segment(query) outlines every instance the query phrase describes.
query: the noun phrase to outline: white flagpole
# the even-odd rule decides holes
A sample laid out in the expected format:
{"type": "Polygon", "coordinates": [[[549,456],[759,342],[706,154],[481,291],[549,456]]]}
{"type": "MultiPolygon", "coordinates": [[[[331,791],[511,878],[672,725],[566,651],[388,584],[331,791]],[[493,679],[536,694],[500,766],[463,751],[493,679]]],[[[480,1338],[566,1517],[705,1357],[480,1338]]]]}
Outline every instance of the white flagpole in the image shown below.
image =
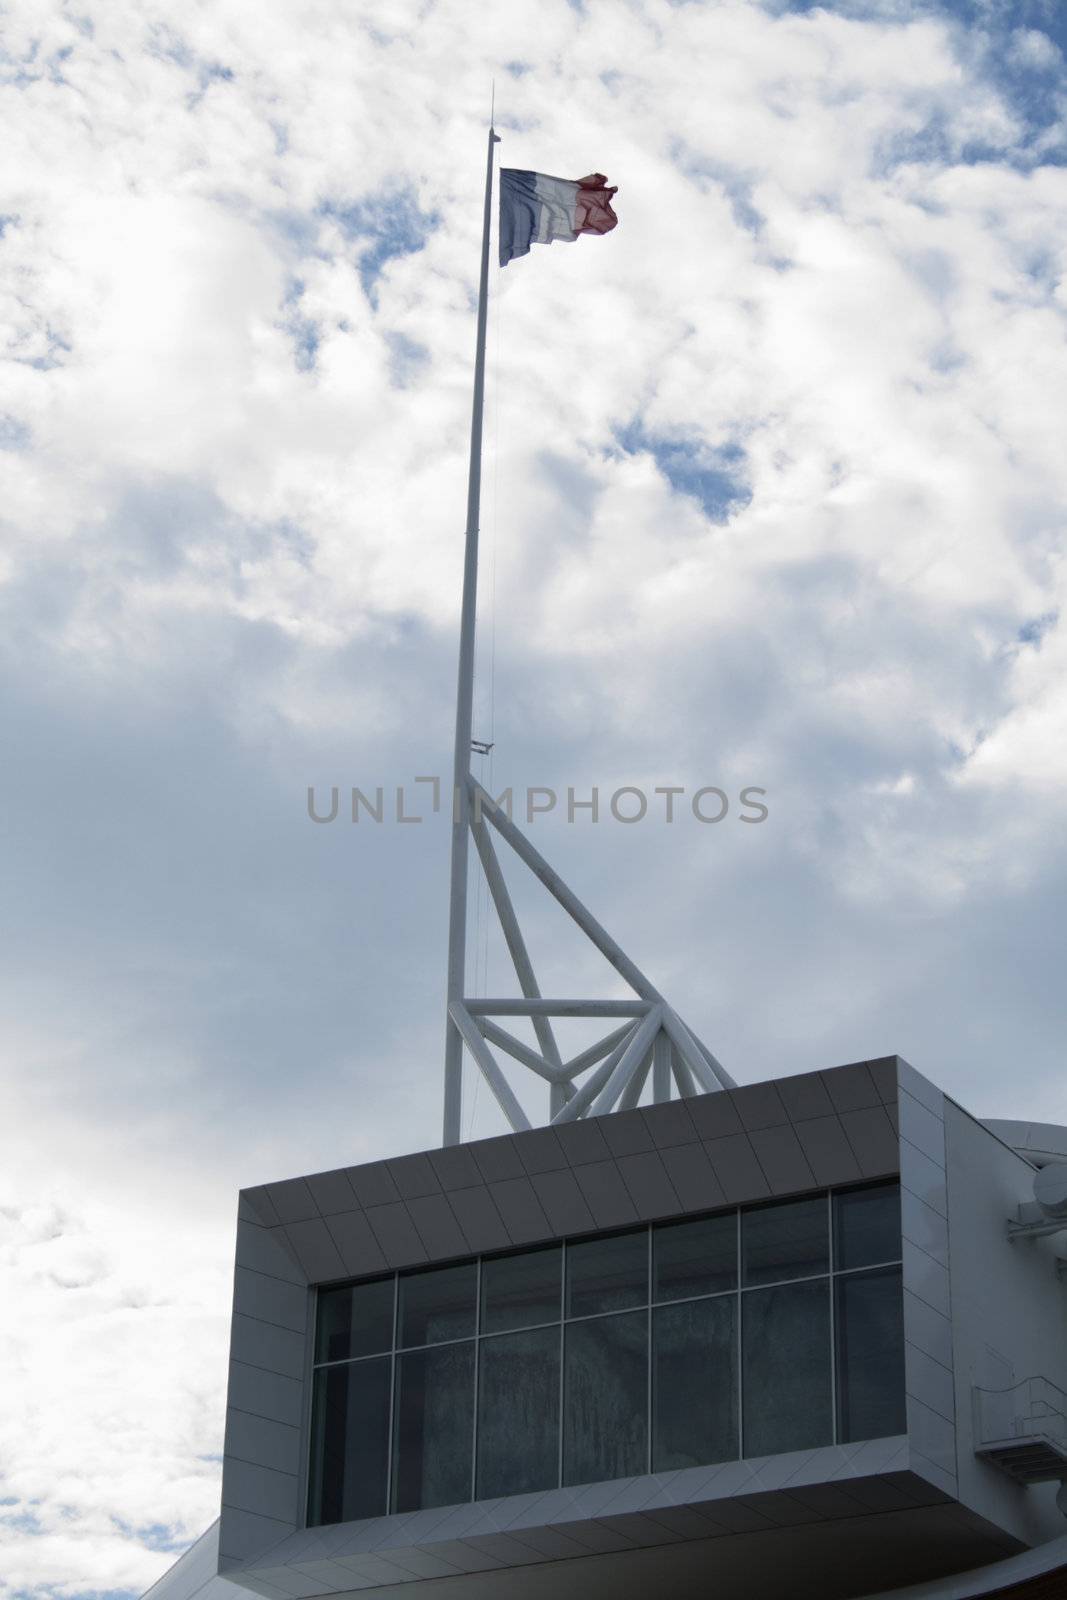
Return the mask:
{"type": "Polygon", "coordinates": [[[463,1037],[452,1016],[451,1005],[464,999],[472,725],[482,438],[494,147],[498,140],[491,124],[489,129],[478,307],[463,586],[460,633],[455,736],[447,994],[449,1007],[446,1025],[443,1140],[445,1146],[461,1142],[463,1037]]]}

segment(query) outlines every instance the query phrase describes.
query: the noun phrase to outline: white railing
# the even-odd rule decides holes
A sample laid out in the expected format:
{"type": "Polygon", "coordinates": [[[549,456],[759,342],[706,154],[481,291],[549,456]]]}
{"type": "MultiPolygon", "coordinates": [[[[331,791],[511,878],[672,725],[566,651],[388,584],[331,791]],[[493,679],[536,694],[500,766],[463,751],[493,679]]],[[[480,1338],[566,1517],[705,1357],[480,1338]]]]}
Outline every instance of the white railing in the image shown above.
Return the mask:
{"type": "Polygon", "coordinates": [[[975,1453],[990,1460],[1021,1482],[1034,1482],[1067,1476],[1067,1395],[1056,1385],[1040,1376],[1025,1379],[1007,1389],[995,1391],[974,1388],[975,1453]]]}

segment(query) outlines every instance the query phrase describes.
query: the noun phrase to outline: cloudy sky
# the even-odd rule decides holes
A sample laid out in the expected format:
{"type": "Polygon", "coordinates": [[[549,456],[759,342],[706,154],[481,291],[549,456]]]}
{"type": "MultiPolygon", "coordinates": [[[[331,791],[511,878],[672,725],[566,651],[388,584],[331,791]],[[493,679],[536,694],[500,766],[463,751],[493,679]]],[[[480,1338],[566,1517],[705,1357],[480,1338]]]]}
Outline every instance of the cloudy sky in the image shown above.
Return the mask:
{"type": "MultiPolygon", "coordinates": [[[[346,822],[345,794],[449,771],[484,133],[493,78],[504,164],[617,182],[620,226],[609,238],[535,250],[492,282],[476,734],[493,741],[493,787],[720,786],[734,802],[721,824],[536,819],[530,833],[741,1082],[898,1051],[980,1114],[1067,1121],[1062,970],[1067,747],[1065,260],[1067,256],[1067,18],[1058,0],[735,0],[289,1],[15,1],[8,14],[0,277],[4,354],[2,396],[3,1079],[0,1106],[0,1597],[136,1596],[216,1516],[232,1228],[237,1186],[425,1146],[439,1139],[448,823],[346,822]],[[735,798],[746,784],[766,789],[767,822],[742,826],[735,798]],[[307,786],[343,794],[335,824],[308,820],[307,786]]],[[[604,974],[559,916],[515,878],[545,992],[596,991],[604,974]]],[[[498,993],[508,980],[479,899],[471,912],[471,986],[498,993]]],[[[464,1132],[495,1131],[493,1104],[468,1084],[464,1132]]]]}

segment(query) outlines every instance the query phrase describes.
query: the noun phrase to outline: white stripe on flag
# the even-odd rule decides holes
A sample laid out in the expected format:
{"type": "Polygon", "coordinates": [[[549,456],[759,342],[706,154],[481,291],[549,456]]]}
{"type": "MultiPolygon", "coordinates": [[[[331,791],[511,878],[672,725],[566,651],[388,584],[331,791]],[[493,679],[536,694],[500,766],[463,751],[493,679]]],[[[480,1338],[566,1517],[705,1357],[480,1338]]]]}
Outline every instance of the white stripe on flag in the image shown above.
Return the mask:
{"type": "Polygon", "coordinates": [[[579,182],[537,173],[535,177],[535,193],[540,206],[532,242],[547,243],[555,241],[574,242],[578,236],[575,228],[579,182]]]}

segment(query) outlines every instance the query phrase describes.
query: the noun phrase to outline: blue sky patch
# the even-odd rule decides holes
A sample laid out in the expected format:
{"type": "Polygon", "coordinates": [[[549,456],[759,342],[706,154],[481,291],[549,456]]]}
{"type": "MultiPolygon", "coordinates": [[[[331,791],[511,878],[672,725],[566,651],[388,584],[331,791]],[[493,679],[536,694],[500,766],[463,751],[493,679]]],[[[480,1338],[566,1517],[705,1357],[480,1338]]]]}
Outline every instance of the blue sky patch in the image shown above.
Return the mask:
{"type": "Polygon", "coordinates": [[[152,1550],[164,1553],[180,1553],[188,1548],[188,1540],[184,1535],[177,1532],[173,1526],[161,1523],[151,1523],[136,1525],[114,1515],[111,1520],[124,1535],[152,1550]]]}
{"type": "Polygon", "coordinates": [[[234,71],[223,63],[199,56],[180,34],[166,24],[151,29],[147,49],[148,53],[168,62],[195,77],[197,88],[185,99],[188,109],[196,109],[212,83],[234,81],[234,71]]]}
{"type": "Polygon", "coordinates": [[[6,1500],[0,1503],[0,1526],[17,1532],[40,1536],[44,1531],[38,1516],[32,1511],[10,1511],[5,1508],[18,1503],[14,1500],[6,1500]]]}
{"type": "Polygon", "coordinates": [[[942,114],[934,113],[922,130],[899,138],[883,151],[879,170],[889,170],[903,162],[960,162],[970,164],[1002,160],[1025,169],[1037,164],[1067,163],[1067,134],[1063,127],[1063,57],[1067,50],[1067,4],[1062,0],[763,0],[765,10],[777,16],[826,10],[855,20],[905,25],[921,19],[940,19],[955,27],[956,48],[960,56],[994,87],[1020,125],[1020,136],[1010,149],[978,141],[955,151],[942,114]]]}
{"type": "Polygon", "coordinates": [[[299,256],[316,254],[319,220],[297,209],[264,212],[263,221],[286,247],[290,247],[299,256]]]}
{"type": "Polygon", "coordinates": [[[701,442],[659,437],[647,432],[638,420],[615,433],[619,444],[626,454],[646,452],[652,455],[660,472],[675,492],[696,498],[708,519],[720,523],[725,522],[750,502],[752,495],[744,470],[746,457],[743,448],[735,443],[712,447],[701,442]]]}
{"type": "Polygon", "coordinates": [[[45,80],[57,86],[69,87],[68,80],[63,76],[62,65],[73,52],[73,46],[65,46],[58,48],[42,58],[40,39],[33,39],[22,57],[16,57],[9,54],[4,57],[4,66],[0,73],[0,81],[18,88],[24,88],[45,80]]]}
{"type": "Polygon", "coordinates": [[[424,368],[429,360],[429,351],[425,346],[399,332],[391,331],[384,334],[389,353],[389,371],[390,381],[396,388],[407,388],[424,368]]]}
{"type": "Polygon", "coordinates": [[[739,227],[755,236],[760,235],[765,219],[753,202],[753,182],[743,171],[724,162],[714,161],[706,155],[689,150],[681,140],[675,140],[671,152],[671,159],[683,173],[705,186],[712,184],[721,189],[729,201],[734,220],[739,227]]]}
{"type": "Polygon", "coordinates": [[[1059,612],[1054,610],[1037,617],[1030,619],[1019,628],[1017,638],[1020,643],[1035,646],[1040,644],[1044,637],[1057,623],[1059,616],[1059,612]]]}
{"type": "Polygon", "coordinates": [[[47,348],[45,354],[34,356],[23,356],[16,353],[9,353],[9,359],[40,371],[49,371],[64,364],[64,356],[70,354],[72,347],[68,340],[48,326],[44,329],[47,348]]]}
{"type": "Polygon", "coordinates": [[[407,188],[373,196],[350,203],[333,200],[324,201],[319,209],[321,215],[336,222],[347,240],[357,242],[359,249],[359,272],[362,286],[372,305],[376,305],[378,282],[388,261],[420,251],[439,220],[437,214],[421,212],[412,189],[407,188]]]}
{"type": "Polygon", "coordinates": [[[16,451],[25,450],[31,444],[32,434],[29,426],[20,419],[8,414],[0,413],[0,450],[16,451]]]}
{"type": "Polygon", "coordinates": [[[299,371],[314,371],[321,338],[319,324],[301,310],[301,301],[305,288],[303,280],[294,277],[290,282],[283,300],[283,325],[292,340],[296,365],[299,371]]]}

